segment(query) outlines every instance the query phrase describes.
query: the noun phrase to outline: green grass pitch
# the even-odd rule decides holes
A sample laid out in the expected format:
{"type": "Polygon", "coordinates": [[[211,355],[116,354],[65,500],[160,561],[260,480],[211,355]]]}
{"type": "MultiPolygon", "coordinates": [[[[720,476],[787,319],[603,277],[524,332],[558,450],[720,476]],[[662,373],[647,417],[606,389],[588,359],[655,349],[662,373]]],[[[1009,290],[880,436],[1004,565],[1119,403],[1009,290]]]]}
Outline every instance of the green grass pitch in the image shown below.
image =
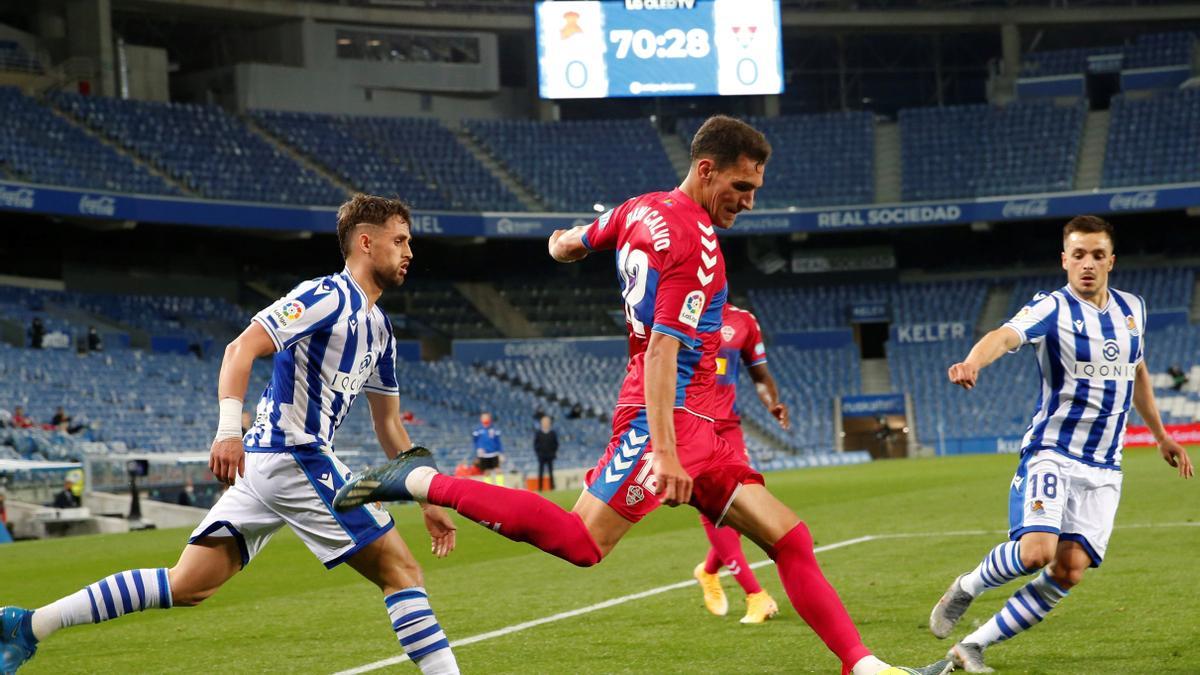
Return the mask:
{"type": "MultiPolygon", "coordinates": [[[[768,474],[768,485],[807,521],[819,546],[869,535],[917,533],[921,536],[874,540],[820,553],[819,560],[858,624],[868,646],[891,663],[924,664],[941,657],[951,642],[933,639],[926,626],[929,610],[954,576],[972,567],[1004,535],[1008,484],[1017,460],[1012,455],[899,461],[768,474]]],[[[346,567],[327,572],[289,531],[284,529],[252,564],[203,606],[137,614],[104,624],[66,630],[49,639],[22,673],[337,672],[401,654],[377,590],[346,567]]],[[[1200,595],[1195,591],[1200,539],[1200,482],[1182,480],[1152,451],[1130,451],[1118,523],[1103,567],[1092,571],[1042,625],[989,651],[988,663],[1005,673],[1200,673],[1200,595]]],[[[773,566],[758,568],[758,577],[784,608],[780,616],[761,626],[741,626],[742,594],[730,578],[724,582],[732,604],[728,618],[707,615],[696,586],[674,590],[458,648],[456,654],[464,673],[836,673],[838,663],[788,605],[773,566]]],[[[689,579],[707,544],[692,509],[661,509],[635,528],[602,565],[582,570],[460,519],[459,549],[446,560],[433,560],[415,507],[395,508],[399,529],[421,559],[435,612],[452,641],[689,579]]],[[[0,604],[41,605],[117,570],[173,565],[188,531],[163,530],[0,546],[0,604]]],[[[1014,584],[983,596],[969,612],[955,637],[992,615],[1018,586],[1014,584]]],[[[376,672],[418,672],[405,662],[376,672]]],[[[558,492],[555,500],[569,507],[576,495],[558,492]]],[[[748,544],[751,561],[766,557],[748,544]]]]}

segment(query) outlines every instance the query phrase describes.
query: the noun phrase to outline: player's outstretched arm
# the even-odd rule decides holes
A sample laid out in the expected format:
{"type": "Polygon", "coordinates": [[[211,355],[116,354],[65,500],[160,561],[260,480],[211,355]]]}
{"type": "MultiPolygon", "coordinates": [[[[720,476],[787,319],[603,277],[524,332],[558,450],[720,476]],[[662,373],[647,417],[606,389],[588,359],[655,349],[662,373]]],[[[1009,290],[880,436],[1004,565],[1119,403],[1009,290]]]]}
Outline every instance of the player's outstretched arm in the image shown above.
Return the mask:
{"type": "Polygon", "coordinates": [[[1194,476],[1194,467],[1186,450],[1168,434],[1163,424],[1158,410],[1148,370],[1144,361],[1138,364],[1135,376],[1133,400],[1134,405],[1154,436],[1165,461],[1173,467],[1177,468],[1180,476],[1186,479],[1194,476]]]}
{"type": "MultiPolygon", "coordinates": [[[[392,460],[400,453],[412,447],[411,438],[403,424],[401,416],[399,396],[368,391],[366,393],[377,438],[387,457],[392,460]]],[[[456,527],[453,521],[440,507],[427,504],[421,504],[425,526],[431,536],[431,551],[439,558],[447,556],[456,546],[456,527]]]]}
{"type": "Polygon", "coordinates": [[[1020,335],[1014,330],[1005,325],[988,333],[976,343],[964,361],[954,364],[949,368],[948,375],[951,382],[969,390],[975,386],[980,371],[1007,353],[1020,347],[1022,343],[1020,335]]]}
{"type": "Polygon", "coordinates": [[[552,233],[548,242],[549,253],[554,260],[564,263],[576,262],[586,257],[590,251],[583,243],[583,237],[588,227],[580,225],[568,230],[557,230],[552,233]]]}
{"type": "Polygon", "coordinates": [[[786,430],[790,428],[789,410],[787,406],[779,400],[778,387],[765,362],[749,367],[750,374],[760,400],[766,409],[776,418],[782,429],[786,430]]]}
{"type": "Polygon", "coordinates": [[[226,347],[219,375],[218,394],[220,413],[217,432],[210,451],[209,468],[217,479],[229,485],[233,485],[238,476],[244,475],[244,453],[241,422],[243,404],[254,360],[273,353],[276,347],[264,328],[256,322],[252,322],[245,330],[226,347]]]}

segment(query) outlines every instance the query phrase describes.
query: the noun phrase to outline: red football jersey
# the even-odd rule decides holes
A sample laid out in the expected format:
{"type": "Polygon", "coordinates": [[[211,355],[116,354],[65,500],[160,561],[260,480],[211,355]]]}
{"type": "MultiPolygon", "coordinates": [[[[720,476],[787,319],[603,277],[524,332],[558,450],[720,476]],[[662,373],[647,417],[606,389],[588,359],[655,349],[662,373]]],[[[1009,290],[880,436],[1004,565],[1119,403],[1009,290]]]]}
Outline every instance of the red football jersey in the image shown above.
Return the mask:
{"type": "Polygon", "coordinates": [[[716,393],[719,411],[717,420],[736,421],[740,419],[736,404],[737,394],[736,390],[741,363],[749,367],[767,362],[766,352],[760,328],[756,318],[751,312],[726,303],[721,331],[721,341],[716,362],[716,393]]]}
{"type": "Polygon", "coordinates": [[[724,260],[711,219],[705,210],[678,189],[668,192],[654,192],[631,199],[594,220],[583,236],[583,244],[592,251],[616,250],[618,276],[625,305],[630,358],[617,406],[644,406],[644,354],[652,331],[662,333],[678,339],[683,345],[679,353],[675,406],[714,420],[720,413],[715,392],[716,364],[727,287],[724,260]]]}

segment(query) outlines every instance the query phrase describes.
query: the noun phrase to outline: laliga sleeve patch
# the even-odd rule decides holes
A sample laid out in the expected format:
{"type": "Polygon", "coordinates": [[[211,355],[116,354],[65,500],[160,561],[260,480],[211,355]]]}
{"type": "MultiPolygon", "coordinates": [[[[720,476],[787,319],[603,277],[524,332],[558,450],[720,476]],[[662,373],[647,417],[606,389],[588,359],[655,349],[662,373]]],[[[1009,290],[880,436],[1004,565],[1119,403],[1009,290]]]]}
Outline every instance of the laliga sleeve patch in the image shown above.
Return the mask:
{"type": "Polygon", "coordinates": [[[682,306],[678,319],[681,323],[685,324],[697,329],[704,306],[705,298],[703,291],[693,291],[687,295],[682,306]]]}
{"type": "Polygon", "coordinates": [[[297,300],[291,300],[275,308],[272,312],[273,317],[280,327],[285,327],[301,318],[305,309],[304,304],[297,300]]]}

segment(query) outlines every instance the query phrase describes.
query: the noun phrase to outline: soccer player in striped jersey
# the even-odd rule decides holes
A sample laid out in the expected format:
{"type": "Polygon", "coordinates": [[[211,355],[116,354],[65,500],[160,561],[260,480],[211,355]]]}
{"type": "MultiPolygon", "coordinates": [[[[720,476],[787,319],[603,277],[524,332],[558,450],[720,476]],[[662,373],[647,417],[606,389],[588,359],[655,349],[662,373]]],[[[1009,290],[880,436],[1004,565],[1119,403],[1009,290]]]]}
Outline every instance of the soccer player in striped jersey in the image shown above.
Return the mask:
{"type": "Polygon", "coordinates": [[[1010,540],[991,549],[976,568],[958,577],[932,610],[929,628],[939,639],[949,635],[972,601],[983,592],[1024,576],[1035,575],[992,618],[952,647],[949,656],[967,672],[993,672],[983,661],[983,651],[991,645],[1013,637],[1041,622],[1081,579],[1085,569],[1101,565],[1113,526],[1122,484],[1121,453],[1131,403],[1155,435],[1162,457],[1185,479],[1194,474],[1188,453],[1168,435],[1161,421],[1144,357],[1146,308],[1141,296],[1108,287],[1108,276],[1114,265],[1114,233],[1111,224],[1094,216],[1078,216],[1064,226],[1062,261],[1069,283],[1054,292],[1037,294],[1015,317],[977,342],[964,361],[949,368],[949,380],[969,390],[975,385],[980,371],[1003,355],[1033,343],[1042,380],[1035,413],[1025,436],[1009,499],[1010,540]]]}
{"type": "MultiPolygon", "coordinates": [[[[337,231],[346,266],[340,273],[307,281],[255,316],[247,329],[226,348],[218,385],[220,417],[208,464],[216,477],[230,486],[194,531],[175,567],[121,571],[35,611],[6,606],[0,613],[0,672],[13,672],[33,655],[39,642],[61,628],[111,620],[134,611],[195,605],[206,599],[249,563],[282,525],[288,525],[328,569],[345,562],[381,589],[392,628],[406,653],[425,674],[459,673],[448,642],[430,607],[419,566],[394,527],[390,515],[377,504],[335,514],[329,504],[351,472],[334,454],[334,433],[360,392],[366,392],[379,442],[390,458],[413,446],[401,421],[392,326],[376,303],[384,290],[403,284],[412,256],[408,207],[401,201],[358,194],[339,208],[337,231]],[[242,437],[242,408],[254,359],[273,354],[273,375],[258,404],[255,425],[242,437]]],[[[442,558],[455,547],[455,525],[440,508],[422,507],[435,554],[442,558]]]]}
{"type": "MultiPolygon", "coordinates": [[[[716,367],[717,408],[720,412],[715,424],[716,434],[723,438],[749,461],[749,452],[744,439],[737,407],[737,384],[741,365],[747,367],[761,402],[785,430],[790,427],[787,406],[779,400],[778,387],[768,368],[766,351],[758,321],[751,312],[726,303],[724,310],[716,367]]],[[[700,520],[711,546],[705,560],[697,565],[693,573],[701,587],[707,609],[716,616],[725,616],[728,610],[728,602],[717,573],[722,566],[727,568],[746,594],[746,612],[740,622],[746,624],[761,624],[778,613],[777,603],[761,586],[749,565],[742,547],[740,532],[729,526],[716,527],[707,516],[700,514],[700,520]]]]}

